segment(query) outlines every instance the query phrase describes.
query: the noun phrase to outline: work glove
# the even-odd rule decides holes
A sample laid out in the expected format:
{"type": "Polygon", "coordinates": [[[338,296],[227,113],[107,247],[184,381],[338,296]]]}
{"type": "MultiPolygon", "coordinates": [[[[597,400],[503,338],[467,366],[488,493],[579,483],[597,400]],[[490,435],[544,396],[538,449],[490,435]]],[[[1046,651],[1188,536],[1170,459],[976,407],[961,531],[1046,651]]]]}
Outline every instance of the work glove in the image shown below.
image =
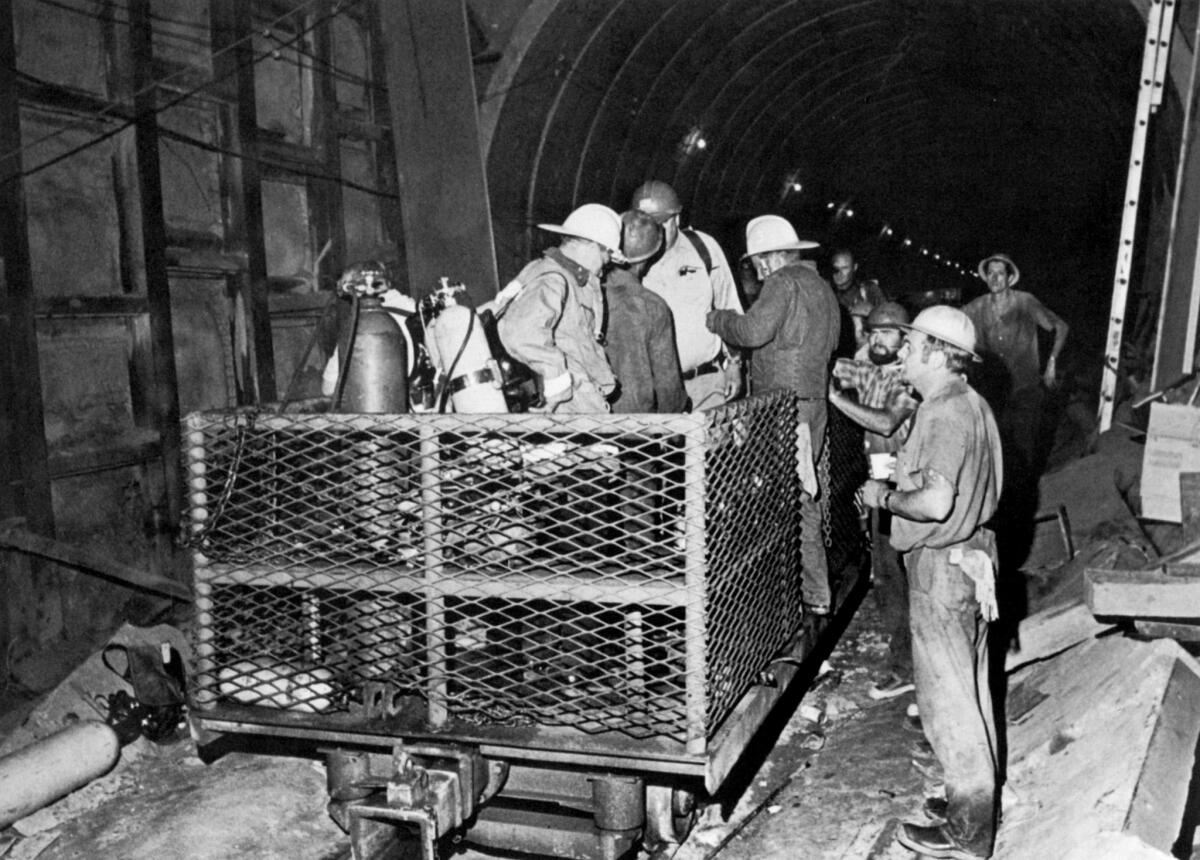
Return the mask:
{"type": "Polygon", "coordinates": [[[950,562],[957,565],[975,583],[975,595],[980,607],[980,612],[986,622],[995,621],[999,615],[995,581],[995,569],[989,554],[979,549],[964,550],[958,547],[951,549],[949,557],[950,562]]]}

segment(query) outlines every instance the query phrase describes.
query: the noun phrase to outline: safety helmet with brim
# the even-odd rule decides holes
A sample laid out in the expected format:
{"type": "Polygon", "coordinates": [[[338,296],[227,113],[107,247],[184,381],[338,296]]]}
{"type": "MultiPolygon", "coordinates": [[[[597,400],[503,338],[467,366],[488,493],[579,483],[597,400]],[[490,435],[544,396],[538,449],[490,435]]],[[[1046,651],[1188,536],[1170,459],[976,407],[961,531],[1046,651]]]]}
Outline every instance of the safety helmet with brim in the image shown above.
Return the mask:
{"type": "Polygon", "coordinates": [[[746,228],[746,252],[744,258],[775,251],[794,250],[805,250],[819,247],[819,243],[800,239],[791,223],[781,216],[773,215],[762,215],[749,221],[746,228]]]}
{"type": "Polygon", "coordinates": [[[649,180],[637,188],[632,195],[630,208],[644,213],[651,216],[657,222],[661,224],[665,222],[682,211],[681,203],[675,190],[668,184],[660,180],[649,180]]]}
{"type": "Polygon", "coordinates": [[[585,239],[593,242],[608,250],[616,260],[624,260],[620,252],[621,218],[614,210],[602,204],[588,203],[580,206],[570,213],[562,224],[537,224],[540,229],[553,233],[585,239]]]}
{"type": "Polygon", "coordinates": [[[978,276],[985,281],[987,277],[986,270],[989,263],[995,261],[999,261],[1005,263],[1010,273],[1009,278],[1009,286],[1013,286],[1019,281],[1020,275],[1019,269],[1009,255],[1002,253],[996,253],[982,259],[977,268],[978,276]]]}
{"type": "Polygon", "coordinates": [[[869,330],[893,328],[898,329],[909,324],[910,320],[908,313],[902,305],[897,302],[888,301],[882,303],[871,309],[866,316],[865,327],[869,330]]]}
{"type": "Polygon", "coordinates": [[[975,352],[977,337],[973,322],[963,311],[946,305],[934,305],[921,311],[911,323],[898,326],[903,329],[917,331],[967,352],[975,362],[981,361],[979,355],[975,352]]]}

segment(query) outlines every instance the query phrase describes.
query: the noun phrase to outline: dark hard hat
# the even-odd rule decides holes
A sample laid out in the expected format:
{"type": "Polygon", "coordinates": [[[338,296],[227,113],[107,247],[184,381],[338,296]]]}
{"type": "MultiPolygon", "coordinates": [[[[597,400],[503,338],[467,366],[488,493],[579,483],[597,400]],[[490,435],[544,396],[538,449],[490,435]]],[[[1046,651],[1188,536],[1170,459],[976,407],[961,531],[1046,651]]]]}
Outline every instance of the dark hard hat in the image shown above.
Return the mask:
{"type": "Polygon", "coordinates": [[[659,224],[663,223],[673,216],[681,212],[682,208],[677,194],[671,186],[661,180],[650,180],[638,187],[633,194],[629,208],[651,215],[659,224]]]}
{"type": "Polygon", "coordinates": [[[663,229],[651,215],[637,210],[629,210],[621,215],[622,226],[621,251],[628,263],[637,263],[649,259],[661,248],[663,241],[663,229]]]}
{"type": "Polygon", "coordinates": [[[865,324],[867,329],[872,329],[893,327],[897,328],[908,325],[910,321],[909,315],[903,306],[896,302],[882,302],[868,314],[865,324]]]}
{"type": "Polygon", "coordinates": [[[380,296],[392,288],[390,276],[386,265],[379,260],[369,260],[353,264],[344,271],[338,281],[337,290],[341,295],[380,296]]]}

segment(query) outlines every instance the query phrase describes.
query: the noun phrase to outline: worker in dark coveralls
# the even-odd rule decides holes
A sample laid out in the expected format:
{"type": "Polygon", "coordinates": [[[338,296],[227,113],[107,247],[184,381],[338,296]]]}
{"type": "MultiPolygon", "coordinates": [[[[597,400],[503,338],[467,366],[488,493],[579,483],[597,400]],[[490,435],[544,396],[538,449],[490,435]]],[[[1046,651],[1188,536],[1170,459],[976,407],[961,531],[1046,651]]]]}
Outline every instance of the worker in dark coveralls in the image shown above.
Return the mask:
{"type": "Polygon", "coordinates": [[[975,327],[964,312],[944,305],[924,309],[908,328],[908,339],[901,351],[905,377],[922,397],[910,435],[898,454],[895,490],[882,480],[867,480],[862,489],[864,504],[892,514],[892,545],[902,552],[909,582],[910,618],[917,702],[927,737],[943,769],[946,792],[943,823],[930,826],[906,823],[897,834],[901,844],[923,855],[941,858],[987,858],[992,854],[998,813],[998,772],[996,721],[989,680],[988,626],[998,615],[995,592],[996,544],[994,533],[985,526],[995,511],[1002,485],[1002,457],[998,430],[989,406],[963,377],[968,363],[977,359],[975,327]]]}
{"type": "Polygon", "coordinates": [[[626,211],[622,216],[622,253],[627,263],[612,266],[604,278],[604,288],[608,306],[608,320],[605,343],[606,353],[619,384],[610,403],[614,413],[684,412],[687,401],[675,340],[671,311],[663,299],[643,286],[641,279],[651,261],[663,247],[663,230],[650,215],[636,211],[626,211]]]}
{"type": "Polygon", "coordinates": [[[564,413],[601,413],[609,411],[606,397],[617,383],[601,344],[604,322],[604,306],[599,274],[619,249],[621,226],[620,216],[607,206],[589,202],[572,211],[562,224],[539,224],[541,229],[564,236],[560,244],[547,250],[542,257],[530,263],[488,304],[497,316],[499,337],[510,354],[531,368],[540,378],[546,411],[564,413]]]}
{"type": "MultiPolygon", "coordinates": [[[[751,220],[746,227],[747,253],[764,285],[756,302],[743,316],[731,310],[713,310],[707,315],[706,326],[730,345],[752,349],[751,390],[756,394],[782,389],[794,390],[801,398],[799,419],[809,425],[814,459],[819,461],[827,419],[827,393],[830,361],[838,342],[840,326],[839,306],[831,288],[811,263],[802,260],[800,251],[818,247],[818,243],[799,239],[791,223],[778,215],[764,215],[751,220]]],[[[828,615],[831,597],[820,507],[816,500],[805,492],[801,504],[802,599],[809,614],[828,615]]]]}

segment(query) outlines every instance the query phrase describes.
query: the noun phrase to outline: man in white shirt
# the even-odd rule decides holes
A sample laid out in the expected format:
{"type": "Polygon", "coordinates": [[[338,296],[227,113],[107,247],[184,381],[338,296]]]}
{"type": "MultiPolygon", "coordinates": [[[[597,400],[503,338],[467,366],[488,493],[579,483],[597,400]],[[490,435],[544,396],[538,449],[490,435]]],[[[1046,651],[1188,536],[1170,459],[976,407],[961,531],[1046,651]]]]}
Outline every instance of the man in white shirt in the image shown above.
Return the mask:
{"type": "Polygon", "coordinates": [[[704,409],[721,405],[737,397],[742,385],[741,357],[706,327],[706,317],[710,310],[732,310],[740,314],[743,310],[731,269],[721,248],[712,237],[699,231],[680,227],[681,204],[675,191],[665,182],[651,179],[634,192],[629,208],[651,215],[664,229],[664,251],[643,277],[643,285],[664,299],[672,311],[677,349],[685,386],[693,409],[704,409]]]}

